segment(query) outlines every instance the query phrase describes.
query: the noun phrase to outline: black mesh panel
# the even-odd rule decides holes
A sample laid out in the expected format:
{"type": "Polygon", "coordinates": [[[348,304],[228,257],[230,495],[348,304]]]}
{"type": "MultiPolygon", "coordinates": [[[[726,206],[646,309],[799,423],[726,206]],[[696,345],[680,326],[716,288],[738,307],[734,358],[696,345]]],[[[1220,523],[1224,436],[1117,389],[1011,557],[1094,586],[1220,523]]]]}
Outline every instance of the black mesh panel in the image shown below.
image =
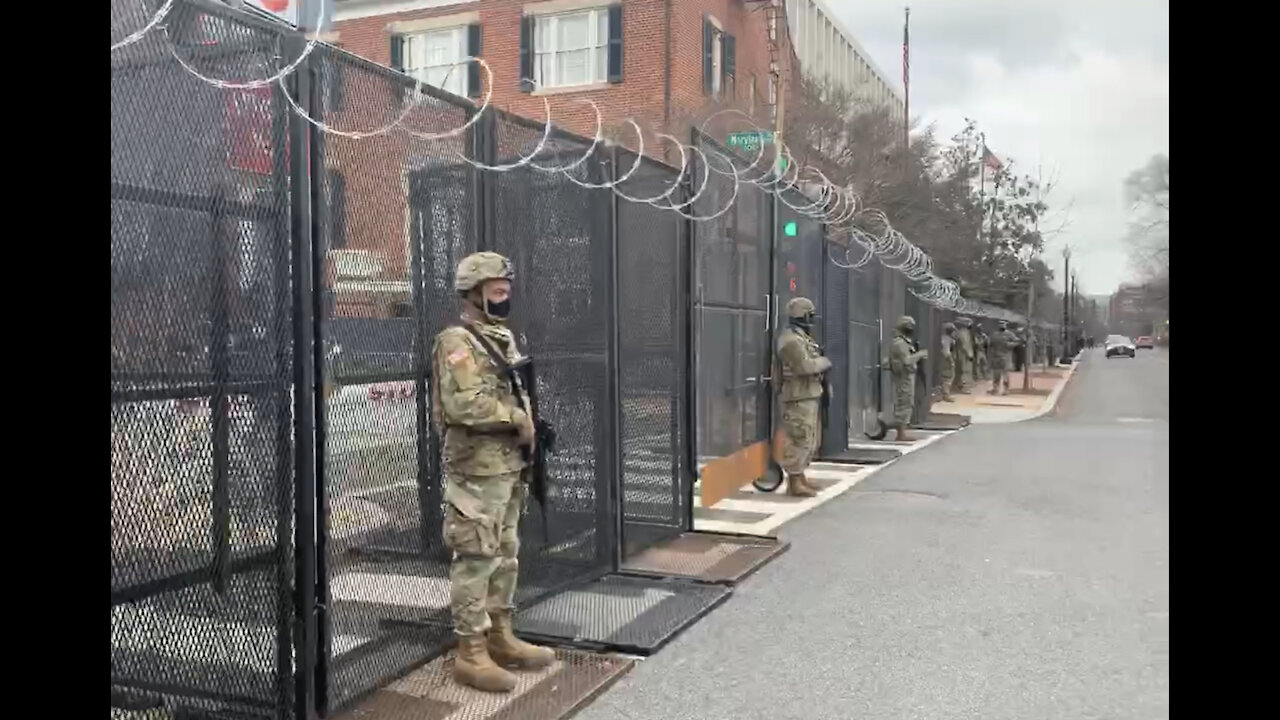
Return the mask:
{"type": "MultiPolygon", "coordinates": [[[[124,692],[158,696],[172,709],[233,711],[261,717],[292,718],[293,518],[292,361],[287,109],[278,85],[252,91],[220,90],[188,74],[173,57],[175,52],[208,76],[236,79],[269,76],[283,50],[283,34],[270,27],[186,2],[175,5],[166,26],[111,54],[111,593],[111,684],[124,692]]],[[[119,0],[112,3],[112,42],[144,26],[159,5],[119,0]]]]}

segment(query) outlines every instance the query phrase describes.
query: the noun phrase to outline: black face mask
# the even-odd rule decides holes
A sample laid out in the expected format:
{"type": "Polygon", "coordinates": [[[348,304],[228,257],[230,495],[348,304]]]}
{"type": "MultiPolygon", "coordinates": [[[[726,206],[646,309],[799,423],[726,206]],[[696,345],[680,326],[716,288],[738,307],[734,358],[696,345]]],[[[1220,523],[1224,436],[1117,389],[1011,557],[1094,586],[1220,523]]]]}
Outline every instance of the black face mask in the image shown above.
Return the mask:
{"type": "Polygon", "coordinates": [[[499,302],[493,302],[486,299],[484,310],[490,317],[498,319],[505,319],[509,316],[510,310],[510,299],[499,302]]]}
{"type": "Polygon", "coordinates": [[[791,318],[790,320],[791,324],[803,330],[807,333],[812,331],[815,319],[813,315],[807,315],[800,318],[791,318]]]}
{"type": "Polygon", "coordinates": [[[500,302],[493,302],[482,297],[479,303],[472,304],[490,319],[505,320],[508,316],[510,312],[510,299],[504,300],[500,302]]]}

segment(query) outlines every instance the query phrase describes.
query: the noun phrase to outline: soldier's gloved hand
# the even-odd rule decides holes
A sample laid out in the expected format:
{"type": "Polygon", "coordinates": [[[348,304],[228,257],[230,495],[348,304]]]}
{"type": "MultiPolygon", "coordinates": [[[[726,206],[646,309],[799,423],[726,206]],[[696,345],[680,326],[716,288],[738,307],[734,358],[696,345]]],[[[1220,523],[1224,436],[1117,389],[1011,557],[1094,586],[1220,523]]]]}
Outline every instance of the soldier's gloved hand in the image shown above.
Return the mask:
{"type": "Polygon", "coordinates": [[[532,418],[524,412],[520,412],[518,417],[513,419],[517,422],[518,436],[518,443],[522,446],[527,446],[532,450],[536,441],[535,427],[532,418]]]}
{"type": "Polygon", "coordinates": [[[824,357],[820,357],[816,360],[818,367],[818,372],[821,373],[825,372],[831,368],[831,362],[829,358],[824,357]]]}

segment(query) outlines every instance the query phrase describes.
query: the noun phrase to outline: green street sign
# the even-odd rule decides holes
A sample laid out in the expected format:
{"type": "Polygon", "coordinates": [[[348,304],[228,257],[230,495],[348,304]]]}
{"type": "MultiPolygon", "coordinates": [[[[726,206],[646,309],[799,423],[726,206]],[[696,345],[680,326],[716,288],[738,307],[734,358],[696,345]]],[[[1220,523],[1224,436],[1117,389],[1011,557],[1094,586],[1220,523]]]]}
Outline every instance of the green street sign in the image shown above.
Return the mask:
{"type": "Polygon", "coordinates": [[[784,224],[783,232],[786,237],[796,237],[798,233],[797,223],[794,221],[789,221],[784,224]]]}
{"type": "Polygon", "coordinates": [[[726,143],[730,148],[753,151],[759,149],[761,143],[770,144],[774,142],[774,131],[748,131],[742,132],[731,133],[727,136],[726,143]]]}

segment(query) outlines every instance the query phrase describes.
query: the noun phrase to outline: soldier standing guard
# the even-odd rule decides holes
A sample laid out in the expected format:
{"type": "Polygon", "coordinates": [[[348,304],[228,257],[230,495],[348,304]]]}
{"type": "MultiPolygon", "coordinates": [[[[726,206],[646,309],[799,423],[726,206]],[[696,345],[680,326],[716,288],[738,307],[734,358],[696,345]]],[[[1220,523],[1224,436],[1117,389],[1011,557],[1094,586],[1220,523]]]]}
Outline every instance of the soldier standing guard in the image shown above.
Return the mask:
{"type": "Polygon", "coordinates": [[[1009,385],[1008,370],[1012,361],[1011,349],[1018,341],[1017,337],[1007,329],[1007,322],[1001,321],[996,332],[992,336],[990,341],[991,353],[992,385],[991,395],[1007,395],[1009,385]]]}
{"type": "Polygon", "coordinates": [[[957,327],[956,336],[957,346],[959,350],[957,357],[956,393],[969,394],[973,381],[974,346],[970,328],[973,322],[967,317],[960,317],[955,322],[957,327]]]}
{"type": "Polygon", "coordinates": [[[954,401],[951,391],[955,376],[955,355],[954,350],[955,340],[954,335],[956,326],[951,322],[944,322],[943,327],[943,332],[941,340],[941,380],[942,402],[949,402],[954,401]]]}
{"type": "Polygon", "coordinates": [[[894,415],[895,441],[909,441],[915,439],[907,434],[907,428],[910,424],[914,403],[917,364],[928,356],[928,350],[913,351],[914,345],[910,340],[915,328],[915,320],[909,316],[902,316],[895,324],[896,334],[890,349],[889,366],[895,391],[894,415]]]}
{"type": "Polygon", "coordinates": [[[535,420],[520,407],[530,407],[525,390],[499,368],[470,326],[513,365],[522,359],[514,336],[504,323],[510,311],[510,293],[514,272],[507,258],[492,252],[478,252],[463,259],[457,268],[455,288],[464,300],[460,323],[438,333],[431,355],[437,381],[432,384],[434,424],[442,436],[445,485],[444,541],[453,552],[450,571],[452,616],[458,640],[454,674],[456,682],[489,692],[509,692],[516,686],[516,677],[503,666],[533,669],[549,666],[555,659],[553,651],[525,643],[514,636],[512,618],[518,573],[519,521],[527,490],[522,475],[528,467],[520,448],[532,449],[535,441],[535,420]]]}
{"type": "Polygon", "coordinates": [[[980,323],[973,326],[974,356],[974,370],[975,380],[985,380],[989,378],[989,339],[980,323]]]}
{"type": "Polygon", "coordinates": [[[790,300],[786,307],[789,324],[780,334],[777,343],[777,351],[782,377],[780,395],[783,437],[780,465],[786,473],[788,496],[811,497],[817,495],[817,488],[807,482],[804,474],[820,442],[820,402],[825,391],[824,374],[831,366],[830,360],[823,356],[812,334],[816,311],[814,304],[808,298],[798,297],[790,300]]]}

